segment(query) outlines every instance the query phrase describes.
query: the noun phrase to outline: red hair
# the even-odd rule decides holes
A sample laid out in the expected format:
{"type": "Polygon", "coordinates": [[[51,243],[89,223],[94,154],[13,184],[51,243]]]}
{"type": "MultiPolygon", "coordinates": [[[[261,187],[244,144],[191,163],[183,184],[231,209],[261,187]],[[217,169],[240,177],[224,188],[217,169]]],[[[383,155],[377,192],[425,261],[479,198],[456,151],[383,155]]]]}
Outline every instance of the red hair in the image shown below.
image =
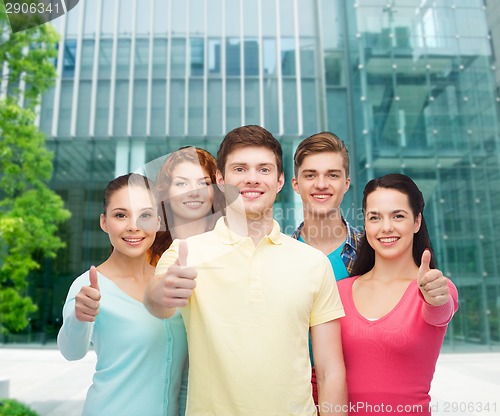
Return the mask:
{"type": "MultiPolygon", "coordinates": [[[[155,240],[148,253],[148,258],[151,265],[156,266],[162,254],[171,244],[173,240],[167,219],[167,213],[170,209],[168,205],[168,193],[172,180],[172,174],[175,167],[182,163],[188,162],[200,165],[204,172],[210,177],[212,184],[216,184],[216,172],[217,168],[215,158],[207,151],[203,149],[190,146],[179,149],[166,158],[156,178],[156,188],[159,195],[159,207],[158,211],[162,221],[162,226],[161,230],[157,232],[155,240]]],[[[218,189],[214,185],[214,194],[212,210],[212,214],[220,209],[220,205],[221,197],[217,194],[218,189]]],[[[214,224],[209,224],[209,229],[213,228],[214,224]]]]}

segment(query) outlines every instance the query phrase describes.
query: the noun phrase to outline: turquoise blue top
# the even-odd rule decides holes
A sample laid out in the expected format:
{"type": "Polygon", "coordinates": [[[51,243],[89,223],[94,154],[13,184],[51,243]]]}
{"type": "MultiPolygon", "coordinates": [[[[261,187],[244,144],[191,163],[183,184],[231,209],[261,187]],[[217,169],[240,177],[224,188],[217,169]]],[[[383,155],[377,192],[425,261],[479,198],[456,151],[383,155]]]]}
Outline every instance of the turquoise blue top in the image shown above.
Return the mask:
{"type": "MultiPolygon", "coordinates": [[[[329,254],[327,256],[332,266],[334,273],[336,281],[341,280],[349,276],[347,269],[341,255],[346,241],[344,241],[339,247],[329,254]]],[[[297,240],[306,243],[299,234],[297,240]]]]}
{"type": "Polygon", "coordinates": [[[167,321],[151,316],[142,303],[128,295],[102,274],[98,274],[98,282],[101,293],[100,310],[94,323],[77,321],[75,314],[75,297],[81,287],[89,285],[89,275],[88,270],[74,281],[69,291],[63,310],[63,325],[58,335],[58,347],[67,360],[77,360],[83,358],[93,343],[97,357],[96,371],[84,405],[82,416],[137,416],[141,415],[154,416],[184,416],[187,390],[187,343],[184,325],[179,312],[167,321]]]}

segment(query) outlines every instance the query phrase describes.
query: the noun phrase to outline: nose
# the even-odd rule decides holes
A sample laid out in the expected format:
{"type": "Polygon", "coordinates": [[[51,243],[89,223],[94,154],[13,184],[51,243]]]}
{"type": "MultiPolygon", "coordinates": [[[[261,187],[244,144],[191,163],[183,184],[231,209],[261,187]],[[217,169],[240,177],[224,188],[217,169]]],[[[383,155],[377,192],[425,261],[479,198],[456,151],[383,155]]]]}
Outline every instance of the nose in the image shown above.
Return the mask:
{"type": "Polygon", "coordinates": [[[187,192],[187,195],[190,196],[198,196],[200,192],[199,185],[195,183],[191,183],[187,192]]]}
{"type": "Polygon", "coordinates": [[[386,232],[390,232],[393,230],[393,226],[392,222],[390,218],[384,218],[382,222],[382,231],[388,233],[386,232]]]}
{"type": "Polygon", "coordinates": [[[127,226],[127,230],[130,231],[138,231],[140,228],[139,224],[138,226],[139,218],[134,215],[135,216],[130,216],[129,219],[127,226]]]}
{"type": "Polygon", "coordinates": [[[245,183],[251,184],[260,183],[260,180],[257,171],[254,169],[249,169],[245,177],[245,183]]]}
{"type": "Polygon", "coordinates": [[[315,183],[316,187],[320,189],[323,189],[327,187],[327,183],[326,179],[324,175],[318,175],[318,176],[315,183]]]}

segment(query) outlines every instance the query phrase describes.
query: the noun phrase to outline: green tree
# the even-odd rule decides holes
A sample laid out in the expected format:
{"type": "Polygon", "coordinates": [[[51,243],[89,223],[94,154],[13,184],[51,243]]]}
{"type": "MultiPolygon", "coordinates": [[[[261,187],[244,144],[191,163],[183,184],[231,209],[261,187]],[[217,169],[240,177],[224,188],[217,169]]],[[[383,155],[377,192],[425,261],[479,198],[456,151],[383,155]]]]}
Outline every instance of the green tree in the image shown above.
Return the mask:
{"type": "Polygon", "coordinates": [[[14,399],[0,399],[0,416],[40,416],[29,407],[18,401],[14,399]]]}
{"type": "Polygon", "coordinates": [[[53,60],[57,57],[58,33],[48,24],[12,34],[2,1],[0,3],[0,192],[0,332],[5,333],[22,330],[28,325],[28,316],[37,309],[27,294],[27,279],[30,272],[40,267],[36,259],[54,256],[64,244],[57,235],[58,225],[67,220],[71,215],[64,207],[62,199],[48,187],[53,172],[52,155],[45,147],[45,138],[35,125],[36,113],[43,92],[53,84],[56,76],[53,60]]]}

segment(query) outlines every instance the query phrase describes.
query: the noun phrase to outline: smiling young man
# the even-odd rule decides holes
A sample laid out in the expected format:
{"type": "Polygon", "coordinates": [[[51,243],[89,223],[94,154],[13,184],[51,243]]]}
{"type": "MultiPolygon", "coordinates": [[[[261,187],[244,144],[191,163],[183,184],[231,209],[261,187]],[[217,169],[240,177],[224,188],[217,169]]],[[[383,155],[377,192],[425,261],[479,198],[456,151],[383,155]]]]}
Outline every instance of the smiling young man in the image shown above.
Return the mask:
{"type": "Polygon", "coordinates": [[[293,189],[300,195],[303,205],[304,220],[297,228],[292,237],[322,251],[329,258],[337,281],[349,276],[355,260],[360,238],[362,233],[350,225],[342,216],[340,208],[344,195],[348,190],[350,185],[348,152],[342,140],[332,133],[328,132],[322,132],[311,136],[302,141],[297,148],[294,157],[294,172],[295,176],[292,180],[293,189]]]}
{"type": "MultiPolygon", "coordinates": [[[[322,132],[311,136],[302,141],[297,148],[294,157],[294,177],[292,181],[293,190],[302,198],[304,220],[297,228],[291,237],[322,251],[330,261],[336,280],[344,279],[350,275],[354,262],[362,233],[350,225],[342,216],[340,208],[343,198],[350,186],[349,167],[349,157],[347,149],[343,141],[331,132],[322,132]]],[[[312,369],[312,384],[314,400],[318,403],[318,394],[315,362],[312,345],[309,344],[312,369]]]]}
{"type": "Polygon", "coordinates": [[[320,252],[281,233],[278,223],[273,220],[273,204],[284,183],[281,145],[267,130],[258,126],[243,126],[228,133],[219,147],[217,182],[226,195],[227,204],[225,217],[221,218],[213,231],[173,243],[158,264],[155,278],[147,291],[145,304],[154,315],[163,318],[171,316],[177,306],[185,306],[182,312],[187,331],[190,363],[187,411],[188,416],[254,416],[316,415],[316,408],[311,395],[308,335],[310,329],[318,376],[319,394],[322,414],[346,415],[345,371],[341,347],[339,318],[344,315],[328,259],[320,252]]]}

